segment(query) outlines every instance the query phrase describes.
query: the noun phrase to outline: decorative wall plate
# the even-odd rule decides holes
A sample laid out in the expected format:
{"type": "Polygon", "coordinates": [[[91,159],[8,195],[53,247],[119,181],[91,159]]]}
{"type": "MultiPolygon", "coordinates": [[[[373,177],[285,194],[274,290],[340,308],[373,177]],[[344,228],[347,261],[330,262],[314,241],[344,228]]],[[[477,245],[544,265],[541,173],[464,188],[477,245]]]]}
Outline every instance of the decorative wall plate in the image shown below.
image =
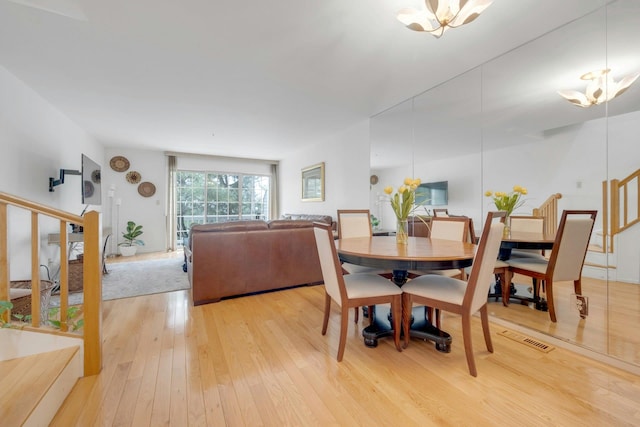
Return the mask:
{"type": "Polygon", "coordinates": [[[155,185],[150,182],[142,182],[138,187],[138,193],[144,197],[150,197],[154,195],[156,191],[155,185]]]}
{"type": "Polygon", "coordinates": [[[123,172],[129,169],[130,165],[130,163],[126,157],[122,156],[114,156],[110,161],[110,165],[113,170],[117,172],[123,172]]]}
{"type": "Polygon", "coordinates": [[[141,180],[141,175],[139,172],[135,171],[131,171],[126,174],[126,179],[129,183],[134,184],[138,184],[141,180]]]}
{"type": "Polygon", "coordinates": [[[84,183],[84,198],[89,198],[93,196],[95,189],[95,188],[92,182],[90,181],[85,180],[84,183]]]}

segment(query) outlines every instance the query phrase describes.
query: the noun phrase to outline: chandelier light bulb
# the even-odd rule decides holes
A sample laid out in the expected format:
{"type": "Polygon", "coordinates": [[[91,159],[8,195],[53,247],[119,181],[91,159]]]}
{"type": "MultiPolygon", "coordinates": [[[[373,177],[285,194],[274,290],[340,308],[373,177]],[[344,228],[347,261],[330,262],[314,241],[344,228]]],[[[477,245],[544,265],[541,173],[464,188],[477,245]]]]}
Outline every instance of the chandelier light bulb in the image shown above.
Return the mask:
{"type": "Polygon", "coordinates": [[[639,73],[624,77],[619,82],[615,82],[610,74],[610,69],[598,70],[586,73],[579,78],[588,82],[584,93],[573,90],[562,90],[558,91],[559,94],[573,104],[585,108],[607,102],[624,93],[635,81],[640,75],[639,73]]]}
{"type": "Polygon", "coordinates": [[[423,32],[429,32],[437,38],[441,37],[449,28],[456,28],[474,21],[486,8],[492,4],[493,0],[425,0],[426,9],[422,10],[417,10],[413,8],[405,8],[399,11],[396,18],[411,30],[423,32]]]}

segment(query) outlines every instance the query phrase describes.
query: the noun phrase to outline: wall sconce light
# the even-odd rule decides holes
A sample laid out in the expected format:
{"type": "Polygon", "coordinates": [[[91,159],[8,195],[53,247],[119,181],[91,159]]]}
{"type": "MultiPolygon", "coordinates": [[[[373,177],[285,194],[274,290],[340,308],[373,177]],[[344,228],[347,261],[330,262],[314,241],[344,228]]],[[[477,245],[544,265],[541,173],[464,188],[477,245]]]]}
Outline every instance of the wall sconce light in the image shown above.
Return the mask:
{"type": "Polygon", "coordinates": [[[474,21],[486,8],[492,4],[493,0],[425,0],[426,9],[418,10],[411,8],[405,8],[399,11],[396,18],[411,30],[430,33],[437,38],[441,37],[448,28],[456,28],[474,21]]]}
{"type": "Polygon", "coordinates": [[[583,75],[580,78],[589,82],[584,93],[573,90],[562,90],[558,91],[559,94],[573,104],[584,108],[603,103],[609,101],[625,92],[634,81],[640,76],[640,72],[623,78],[618,82],[615,82],[609,73],[611,69],[605,69],[590,72],[583,75]]]}

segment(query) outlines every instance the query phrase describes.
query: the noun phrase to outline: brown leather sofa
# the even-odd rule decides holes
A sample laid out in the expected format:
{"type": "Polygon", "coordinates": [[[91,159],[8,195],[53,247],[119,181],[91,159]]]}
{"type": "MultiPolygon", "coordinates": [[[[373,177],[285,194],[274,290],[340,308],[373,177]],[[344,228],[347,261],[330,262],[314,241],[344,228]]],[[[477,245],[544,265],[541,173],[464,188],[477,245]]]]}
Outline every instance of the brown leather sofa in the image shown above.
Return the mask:
{"type": "MultiPolygon", "coordinates": [[[[319,283],[323,281],[313,231],[313,222],[309,220],[288,220],[261,221],[257,220],[195,225],[191,228],[188,246],[185,250],[187,254],[188,271],[194,305],[216,302],[223,298],[285,288],[299,285],[319,283]]],[[[315,216],[311,219],[332,223],[332,216],[315,216]]]]}

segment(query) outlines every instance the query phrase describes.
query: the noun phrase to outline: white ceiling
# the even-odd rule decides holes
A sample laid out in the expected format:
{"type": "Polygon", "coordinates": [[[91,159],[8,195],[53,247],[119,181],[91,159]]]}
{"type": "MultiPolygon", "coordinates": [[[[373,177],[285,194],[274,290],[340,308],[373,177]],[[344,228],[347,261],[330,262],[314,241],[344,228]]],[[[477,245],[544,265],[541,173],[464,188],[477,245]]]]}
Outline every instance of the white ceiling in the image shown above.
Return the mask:
{"type": "Polygon", "coordinates": [[[494,57],[600,7],[605,0],[496,0],[474,23],[446,33],[441,39],[408,30],[395,19],[395,12],[416,0],[324,0],[320,1],[284,0],[173,0],[0,0],[0,64],[108,147],[123,146],[244,157],[280,159],[285,153],[319,141],[494,57]]]}

